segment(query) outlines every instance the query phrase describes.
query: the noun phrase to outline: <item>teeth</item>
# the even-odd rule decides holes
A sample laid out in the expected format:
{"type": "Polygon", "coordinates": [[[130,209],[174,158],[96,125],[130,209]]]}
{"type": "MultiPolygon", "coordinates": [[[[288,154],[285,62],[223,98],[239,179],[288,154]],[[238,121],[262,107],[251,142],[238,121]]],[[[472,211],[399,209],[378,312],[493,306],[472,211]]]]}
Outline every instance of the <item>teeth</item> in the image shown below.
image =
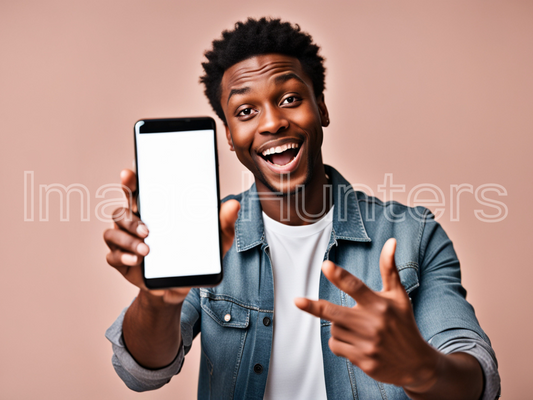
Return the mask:
{"type": "Polygon", "coordinates": [[[281,146],[273,147],[267,149],[262,152],[262,155],[265,156],[272,154],[281,153],[289,149],[293,148],[297,148],[300,146],[296,143],[289,143],[281,146]]]}

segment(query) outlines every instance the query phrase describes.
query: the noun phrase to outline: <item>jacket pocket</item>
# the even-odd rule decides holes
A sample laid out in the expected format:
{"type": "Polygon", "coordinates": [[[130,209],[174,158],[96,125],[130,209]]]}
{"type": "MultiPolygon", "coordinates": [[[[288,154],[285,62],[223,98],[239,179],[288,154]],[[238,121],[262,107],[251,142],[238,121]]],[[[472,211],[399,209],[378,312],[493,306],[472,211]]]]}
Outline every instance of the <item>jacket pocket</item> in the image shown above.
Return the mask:
{"type": "Polygon", "coordinates": [[[243,307],[232,301],[224,299],[214,299],[205,297],[201,299],[201,304],[202,310],[212,318],[217,323],[222,327],[231,328],[246,328],[249,326],[250,318],[250,309],[243,307]]]}
{"type": "Polygon", "coordinates": [[[200,374],[199,398],[206,399],[229,399],[233,398],[237,379],[251,319],[251,310],[238,303],[238,301],[230,297],[201,290],[201,302],[202,316],[201,326],[202,358],[200,374]]]}
{"type": "Polygon", "coordinates": [[[419,287],[418,263],[410,262],[405,264],[400,265],[397,267],[399,272],[400,280],[405,289],[408,294],[414,290],[419,287]]]}

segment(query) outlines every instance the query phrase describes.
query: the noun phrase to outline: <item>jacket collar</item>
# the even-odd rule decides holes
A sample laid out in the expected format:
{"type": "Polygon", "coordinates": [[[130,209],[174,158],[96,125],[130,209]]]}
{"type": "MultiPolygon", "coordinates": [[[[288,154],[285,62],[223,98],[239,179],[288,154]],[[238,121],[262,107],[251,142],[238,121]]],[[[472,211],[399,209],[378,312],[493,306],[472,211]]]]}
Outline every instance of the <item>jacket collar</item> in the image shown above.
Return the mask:
{"type": "MultiPolygon", "coordinates": [[[[329,166],[325,165],[325,170],[333,187],[333,203],[335,207],[333,219],[333,227],[332,234],[335,241],[338,239],[362,242],[370,242],[371,240],[367,235],[361,215],[356,193],[351,186],[338,171],[329,166]]],[[[263,223],[261,206],[255,183],[254,183],[249,190],[243,193],[240,204],[241,206],[235,228],[235,232],[236,248],[239,253],[261,244],[265,243],[264,227],[263,223]]]]}

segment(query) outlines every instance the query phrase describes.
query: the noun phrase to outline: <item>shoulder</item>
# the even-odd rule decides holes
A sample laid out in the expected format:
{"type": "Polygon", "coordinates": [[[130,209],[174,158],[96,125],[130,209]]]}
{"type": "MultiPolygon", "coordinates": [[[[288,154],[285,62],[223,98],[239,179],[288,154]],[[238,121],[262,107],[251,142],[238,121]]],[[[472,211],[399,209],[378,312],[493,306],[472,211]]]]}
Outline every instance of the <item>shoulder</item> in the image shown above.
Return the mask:
{"type": "Polygon", "coordinates": [[[240,202],[242,202],[242,201],[244,197],[249,195],[249,194],[252,189],[252,186],[251,188],[247,190],[237,194],[230,194],[224,197],[221,201],[221,203],[224,203],[229,200],[236,200],[240,202]]]}
{"type": "Polygon", "coordinates": [[[360,191],[355,191],[355,200],[359,209],[362,218],[364,222],[372,222],[379,221],[380,223],[401,224],[410,224],[414,225],[423,224],[434,218],[433,213],[427,208],[420,206],[412,207],[393,200],[391,201],[383,201],[377,197],[368,195],[360,191]]]}
{"type": "Polygon", "coordinates": [[[433,213],[427,208],[421,206],[411,207],[396,201],[383,201],[376,197],[357,191],[354,196],[357,208],[361,216],[361,220],[371,240],[380,246],[389,238],[393,237],[397,239],[397,262],[409,264],[414,262],[419,266],[422,262],[429,241],[441,244],[448,239],[439,224],[435,221],[433,213]],[[444,235],[433,235],[436,231],[440,232],[444,235]]]}
{"type": "Polygon", "coordinates": [[[221,200],[221,203],[225,203],[226,201],[234,199],[240,202],[241,202],[242,198],[244,194],[244,192],[237,194],[232,194],[228,195],[221,200]]]}

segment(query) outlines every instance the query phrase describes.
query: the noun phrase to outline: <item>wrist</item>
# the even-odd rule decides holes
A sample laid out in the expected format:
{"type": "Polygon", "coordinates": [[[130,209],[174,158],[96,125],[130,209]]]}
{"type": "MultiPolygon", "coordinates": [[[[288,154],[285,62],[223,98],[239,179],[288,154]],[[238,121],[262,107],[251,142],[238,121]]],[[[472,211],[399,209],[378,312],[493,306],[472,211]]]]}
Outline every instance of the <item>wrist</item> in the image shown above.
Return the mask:
{"type": "Polygon", "coordinates": [[[407,393],[418,394],[422,394],[428,392],[437,382],[440,368],[442,367],[442,364],[446,362],[445,358],[446,356],[427,344],[428,350],[417,367],[416,367],[411,375],[411,381],[402,387],[407,393]]]}
{"type": "Polygon", "coordinates": [[[164,296],[156,295],[147,290],[141,288],[138,295],[138,299],[140,306],[152,313],[156,313],[175,312],[181,311],[181,309],[183,302],[177,303],[169,303],[164,301],[164,296]]]}
{"type": "Polygon", "coordinates": [[[182,303],[176,304],[166,303],[161,296],[157,296],[145,290],[140,290],[138,296],[126,312],[123,323],[123,338],[124,344],[136,362],[145,368],[152,369],[159,369],[171,364],[179,350],[181,341],[180,320],[182,303]]]}

